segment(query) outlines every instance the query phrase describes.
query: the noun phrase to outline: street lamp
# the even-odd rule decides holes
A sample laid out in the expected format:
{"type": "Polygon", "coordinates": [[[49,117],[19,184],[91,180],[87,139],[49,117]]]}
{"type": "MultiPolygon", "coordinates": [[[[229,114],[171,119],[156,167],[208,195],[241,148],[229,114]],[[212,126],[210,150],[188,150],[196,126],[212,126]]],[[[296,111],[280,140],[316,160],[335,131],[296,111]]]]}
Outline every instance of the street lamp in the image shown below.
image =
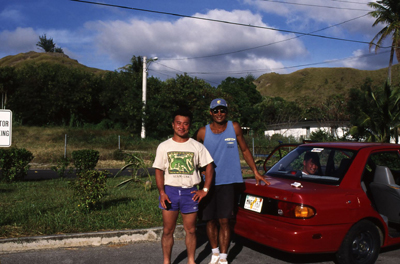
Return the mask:
{"type": "Polygon", "coordinates": [[[156,61],[158,58],[159,57],[150,58],[147,62],[147,58],[145,55],[143,58],[143,72],[142,89],[142,93],[143,111],[142,122],[141,137],[143,140],[146,136],[145,123],[145,112],[147,93],[147,69],[150,64],[152,61],[156,61]]]}

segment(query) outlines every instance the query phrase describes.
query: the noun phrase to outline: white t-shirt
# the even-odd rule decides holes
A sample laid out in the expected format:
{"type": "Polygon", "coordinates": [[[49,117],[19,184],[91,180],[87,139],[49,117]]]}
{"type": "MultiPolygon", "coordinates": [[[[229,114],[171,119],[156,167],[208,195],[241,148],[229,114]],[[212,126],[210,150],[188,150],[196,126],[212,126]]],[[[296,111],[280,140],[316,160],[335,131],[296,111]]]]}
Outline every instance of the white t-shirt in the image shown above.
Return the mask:
{"type": "Polygon", "coordinates": [[[191,138],[188,141],[181,143],[176,142],[170,138],[159,145],[157,149],[155,160],[153,164],[153,167],[164,171],[164,185],[180,187],[192,187],[200,183],[201,180],[198,168],[204,167],[214,161],[204,145],[191,138]]]}

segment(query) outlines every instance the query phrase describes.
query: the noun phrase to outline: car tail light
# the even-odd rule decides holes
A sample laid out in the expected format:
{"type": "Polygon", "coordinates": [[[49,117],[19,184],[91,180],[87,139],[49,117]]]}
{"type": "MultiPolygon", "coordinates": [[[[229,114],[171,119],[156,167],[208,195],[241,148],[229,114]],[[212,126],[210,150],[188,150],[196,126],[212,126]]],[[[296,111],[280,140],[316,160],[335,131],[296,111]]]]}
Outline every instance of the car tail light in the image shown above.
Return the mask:
{"type": "Polygon", "coordinates": [[[281,201],[279,201],[277,207],[278,211],[278,215],[286,217],[295,218],[310,218],[314,216],[315,214],[315,210],[311,207],[305,205],[287,202],[281,201]]]}

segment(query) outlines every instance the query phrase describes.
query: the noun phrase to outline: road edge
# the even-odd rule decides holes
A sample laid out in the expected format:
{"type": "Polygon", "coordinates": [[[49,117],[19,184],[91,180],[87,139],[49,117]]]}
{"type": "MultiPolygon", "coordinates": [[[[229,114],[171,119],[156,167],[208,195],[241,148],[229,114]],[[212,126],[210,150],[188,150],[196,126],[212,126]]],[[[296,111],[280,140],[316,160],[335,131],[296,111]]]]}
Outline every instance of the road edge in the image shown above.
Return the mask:
{"type": "MultiPolygon", "coordinates": [[[[97,246],[113,244],[122,244],[139,242],[144,241],[160,241],[162,234],[162,227],[156,227],[156,228],[114,231],[96,232],[55,235],[14,238],[0,239],[0,253],[13,253],[23,251],[46,249],[92,246],[97,246]]],[[[173,236],[177,239],[181,239],[185,237],[185,232],[182,225],[177,225],[173,236]]]]}

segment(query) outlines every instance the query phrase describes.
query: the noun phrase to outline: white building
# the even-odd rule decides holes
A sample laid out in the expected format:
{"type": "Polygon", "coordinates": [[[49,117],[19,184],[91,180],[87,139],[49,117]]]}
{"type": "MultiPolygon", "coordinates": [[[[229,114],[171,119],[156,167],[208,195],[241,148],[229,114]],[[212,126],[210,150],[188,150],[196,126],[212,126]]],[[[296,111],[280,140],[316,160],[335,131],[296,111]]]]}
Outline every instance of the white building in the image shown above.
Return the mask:
{"type": "Polygon", "coordinates": [[[337,138],[342,138],[349,131],[348,122],[327,122],[305,121],[294,123],[285,123],[270,125],[264,133],[265,136],[271,136],[274,134],[278,134],[282,135],[286,137],[292,136],[297,140],[306,139],[310,139],[311,133],[320,130],[322,130],[331,135],[337,138]]]}

